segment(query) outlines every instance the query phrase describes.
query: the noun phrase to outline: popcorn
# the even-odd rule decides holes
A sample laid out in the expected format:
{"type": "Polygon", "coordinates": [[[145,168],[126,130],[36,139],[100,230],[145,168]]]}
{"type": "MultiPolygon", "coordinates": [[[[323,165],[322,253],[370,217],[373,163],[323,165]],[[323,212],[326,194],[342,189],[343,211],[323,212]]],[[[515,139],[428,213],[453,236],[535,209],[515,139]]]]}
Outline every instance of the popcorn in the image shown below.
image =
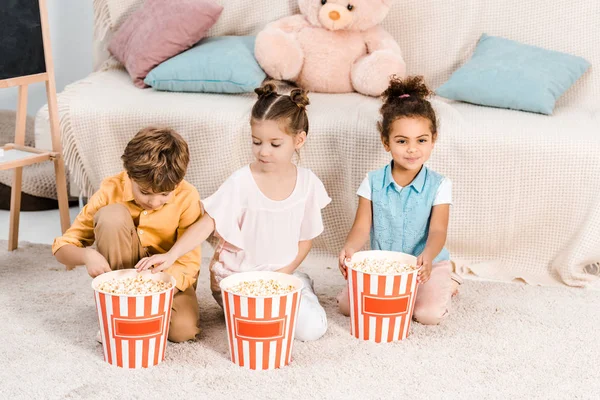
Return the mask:
{"type": "Polygon", "coordinates": [[[416,270],[419,267],[398,261],[382,258],[367,258],[356,262],[348,261],[348,266],[354,269],[365,273],[382,274],[400,274],[416,270]]]}
{"type": "Polygon", "coordinates": [[[250,296],[263,296],[284,295],[295,290],[294,285],[288,285],[286,286],[281,284],[277,281],[272,279],[268,280],[260,279],[259,280],[249,281],[244,281],[228,288],[227,290],[237,295],[250,296]]]}
{"type": "Polygon", "coordinates": [[[143,295],[161,292],[171,288],[173,284],[162,281],[157,281],[150,279],[144,279],[140,273],[135,278],[113,279],[100,283],[95,289],[112,294],[123,295],[143,295]]]}

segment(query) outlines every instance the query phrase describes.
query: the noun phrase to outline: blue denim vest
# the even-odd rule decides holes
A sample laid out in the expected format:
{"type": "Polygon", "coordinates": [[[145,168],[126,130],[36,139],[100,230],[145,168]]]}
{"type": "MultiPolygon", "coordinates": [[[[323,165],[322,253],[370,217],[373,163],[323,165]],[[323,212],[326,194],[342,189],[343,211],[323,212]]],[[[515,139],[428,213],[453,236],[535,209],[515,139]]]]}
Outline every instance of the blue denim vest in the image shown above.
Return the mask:
{"type": "MultiPolygon", "coordinates": [[[[378,250],[398,251],[416,256],[420,255],[425,247],[428,235],[431,212],[437,191],[444,177],[424,166],[411,183],[403,188],[396,184],[392,176],[392,162],[381,169],[373,171],[368,174],[371,190],[371,197],[373,214],[370,238],[371,249],[378,250]]],[[[450,254],[444,247],[433,261],[433,263],[450,260],[450,254]]]]}

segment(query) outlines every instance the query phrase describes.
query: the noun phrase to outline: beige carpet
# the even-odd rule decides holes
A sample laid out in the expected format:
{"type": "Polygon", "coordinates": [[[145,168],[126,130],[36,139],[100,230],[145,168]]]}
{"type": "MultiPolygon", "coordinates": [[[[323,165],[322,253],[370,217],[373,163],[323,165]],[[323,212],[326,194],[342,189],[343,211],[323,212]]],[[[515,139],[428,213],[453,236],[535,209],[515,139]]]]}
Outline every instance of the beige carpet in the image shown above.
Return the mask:
{"type": "Polygon", "coordinates": [[[429,327],[413,324],[411,335],[405,342],[379,345],[357,341],[349,335],[349,320],[336,313],[334,296],[344,283],[336,270],[308,271],[316,278],[316,289],[329,315],[330,327],[325,337],[314,343],[295,343],[292,364],[284,369],[266,372],[247,371],[234,365],[229,361],[224,321],[220,310],[209,295],[205,272],[198,289],[204,330],[199,342],[168,345],[165,363],[147,370],[129,371],[108,365],[102,360],[101,345],[94,340],[98,328],[89,277],[83,268],[67,272],[52,258],[49,246],[23,243],[18,251],[8,254],[4,240],[0,242],[0,399],[65,399],[197,398],[222,399],[398,399],[404,396],[426,399],[454,398],[495,399],[593,399],[600,393],[600,291],[565,288],[551,288],[469,281],[464,284],[452,314],[441,326],[429,327]]]}

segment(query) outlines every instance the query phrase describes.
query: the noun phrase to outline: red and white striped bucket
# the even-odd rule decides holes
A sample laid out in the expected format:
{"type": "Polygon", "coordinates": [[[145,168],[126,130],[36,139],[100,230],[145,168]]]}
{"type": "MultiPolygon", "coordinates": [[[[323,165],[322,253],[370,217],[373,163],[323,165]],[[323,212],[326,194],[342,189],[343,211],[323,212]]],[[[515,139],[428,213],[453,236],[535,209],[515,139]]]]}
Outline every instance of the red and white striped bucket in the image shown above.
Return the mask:
{"type": "Polygon", "coordinates": [[[169,275],[163,272],[153,274],[149,271],[141,272],[143,278],[172,283],[172,287],[166,291],[145,295],[116,295],[97,290],[97,286],[103,282],[113,279],[135,278],[139,274],[134,268],[109,272],[98,276],[92,281],[92,287],[95,292],[95,299],[98,315],[105,361],[110,364],[125,368],[138,369],[157,365],[164,360],[168,334],[175,283],[175,279],[169,275]]]}
{"type": "MultiPolygon", "coordinates": [[[[356,338],[375,342],[390,342],[402,340],[408,336],[418,287],[417,278],[418,270],[396,275],[374,274],[365,273],[348,267],[348,285],[350,310],[351,332],[356,338]]],[[[374,250],[370,251],[361,251],[354,254],[351,261],[355,262],[368,258],[396,260],[410,264],[415,265],[417,260],[414,256],[398,252],[374,250]]]]}
{"type": "Polygon", "coordinates": [[[220,286],[222,291],[223,301],[231,359],[236,365],[255,370],[268,370],[280,368],[290,363],[297,317],[303,285],[302,281],[296,277],[288,274],[264,271],[245,272],[232,275],[222,280],[220,286]],[[244,296],[231,293],[227,289],[241,282],[259,280],[259,279],[279,281],[282,285],[291,285],[295,287],[294,291],[284,295],[268,296],[244,296]]]}

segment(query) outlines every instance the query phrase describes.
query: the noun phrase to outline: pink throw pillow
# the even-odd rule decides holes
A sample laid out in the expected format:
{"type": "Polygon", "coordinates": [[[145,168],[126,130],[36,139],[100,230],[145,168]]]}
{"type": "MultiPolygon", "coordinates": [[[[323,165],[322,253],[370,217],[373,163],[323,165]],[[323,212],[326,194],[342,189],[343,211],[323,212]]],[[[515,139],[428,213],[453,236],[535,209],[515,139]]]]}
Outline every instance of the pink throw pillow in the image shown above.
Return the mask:
{"type": "Polygon", "coordinates": [[[109,50],[126,68],[137,87],[143,88],[148,87],[143,81],[147,74],[156,66],[168,59],[190,48],[204,37],[209,28],[216,22],[224,8],[211,0],[147,0],[140,8],[126,20],[116,33],[110,43],[109,50]]]}

